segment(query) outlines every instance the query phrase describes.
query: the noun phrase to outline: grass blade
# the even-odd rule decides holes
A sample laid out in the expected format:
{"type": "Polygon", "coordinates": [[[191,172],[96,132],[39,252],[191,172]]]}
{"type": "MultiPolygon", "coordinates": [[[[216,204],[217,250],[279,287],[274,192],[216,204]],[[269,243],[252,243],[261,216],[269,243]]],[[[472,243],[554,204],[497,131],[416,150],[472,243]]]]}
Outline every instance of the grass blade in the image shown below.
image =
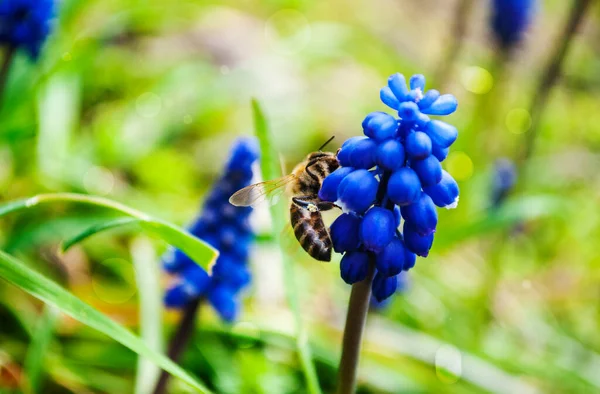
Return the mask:
{"type": "Polygon", "coordinates": [[[124,205],[105,198],[80,194],[70,193],[56,193],[54,194],[45,194],[39,195],[26,199],[19,200],[0,205],[0,217],[10,213],[32,208],[44,204],[54,202],[71,202],[106,208],[126,215],[138,221],[143,230],[159,237],[168,243],[180,249],[184,252],[198,264],[209,272],[211,267],[218,255],[218,251],[206,243],[182,229],[167,222],[157,219],[124,205]]]}
{"type": "MultiPolygon", "coordinates": [[[[309,392],[313,394],[319,394],[321,392],[308,341],[306,329],[302,320],[299,302],[297,285],[295,279],[293,263],[282,249],[283,267],[285,287],[287,300],[293,312],[295,320],[296,340],[296,345],[300,358],[302,369],[306,379],[309,392]]],[[[253,98],[252,103],[255,131],[259,141],[261,150],[261,167],[263,179],[267,180],[277,178],[281,176],[277,156],[271,142],[270,134],[266,119],[258,101],[253,98]]],[[[270,209],[274,229],[281,229],[287,224],[285,218],[281,199],[278,204],[272,205],[270,209]]],[[[273,231],[277,242],[281,247],[281,235],[279,231],[273,231]]]]}
{"type": "MultiPolygon", "coordinates": [[[[163,352],[162,320],[163,309],[161,293],[155,290],[159,288],[160,271],[158,264],[147,264],[157,260],[153,247],[147,239],[137,238],[132,243],[130,248],[136,276],[136,281],[139,294],[140,304],[140,336],[149,347],[158,352],[163,352]]],[[[137,362],[135,386],[134,394],[146,394],[151,393],[159,376],[160,370],[150,360],[140,357],[137,362]]]]}
{"type": "Polygon", "coordinates": [[[52,340],[58,319],[59,313],[57,309],[50,306],[46,306],[35,327],[35,335],[32,336],[32,340],[27,351],[26,358],[24,364],[24,368],[27,379],[27,386],[24,392],[35,393],[40,392],[40,386],[44,364],[46,360],[46,355],[52,340]]]}
{"type": "Polygon", "coordinates": [[[139,223],[139,220],[134,218],[128,217],[123,217],[93,225],[84,231],[71,238],[68,239],[62,243],[61,248],[62,252],[66,252],[73,246],[100,232],[123,226],[125,225],[139,223]]]}
{"type": "Polygon", "coordinates": [[[53,306],[75,319],[99,331],[127,347],[138,354],[147,358],[165,370],[187,383],[201,393],[209,393],[209,390],[168,358],[152,349],[138,337],[124,327],[109,318],[97,310],[82,301],[60,286],[34,271],[18,260],[0,250],[0,277],[25,291],[49,305],[53,306]]]}

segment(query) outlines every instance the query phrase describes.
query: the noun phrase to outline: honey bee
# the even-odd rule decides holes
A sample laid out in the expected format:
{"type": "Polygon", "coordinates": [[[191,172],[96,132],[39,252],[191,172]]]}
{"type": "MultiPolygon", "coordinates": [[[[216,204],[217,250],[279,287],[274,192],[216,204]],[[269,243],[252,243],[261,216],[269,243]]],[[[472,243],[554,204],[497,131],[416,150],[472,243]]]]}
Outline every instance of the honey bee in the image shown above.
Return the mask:
{"type": "Polygon", "coordinates": [[[271,199],[284,190],[291,196],[290,213],[290,222],[296,238],[304,250],[315,259],[321,261],[330,261],[332,252],[332,240],[322,218],[321,212],[329,210],[337,206],[333,203],[322,201],[318,196],[323,180],[340,166],[335,153],[320,151],[334,138],[332,137],[316,152],[308,154],[304,161],[295,166],[292,173],[278,179],[253,184],[238,191],[230,197],[229,202],[236,206],[254,206],[266,200],[271,199]]]}

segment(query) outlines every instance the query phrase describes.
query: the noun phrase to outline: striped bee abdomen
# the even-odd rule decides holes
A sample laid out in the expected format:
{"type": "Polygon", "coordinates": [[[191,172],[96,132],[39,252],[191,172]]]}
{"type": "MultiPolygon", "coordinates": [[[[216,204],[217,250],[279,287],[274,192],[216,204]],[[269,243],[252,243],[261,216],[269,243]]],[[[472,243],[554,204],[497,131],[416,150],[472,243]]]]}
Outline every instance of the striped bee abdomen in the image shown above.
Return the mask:
{"type": "Polygon", "coordinates": [[[306,252],[314,258],[320,261],[324,261],[328,262],[331,260],[332,248],[332,242],[328,231],[324,224],[320,211],[311,212],[307,209],[292,203],[290,207],[290,221],[296,237],[298,241],[306,252]]]}

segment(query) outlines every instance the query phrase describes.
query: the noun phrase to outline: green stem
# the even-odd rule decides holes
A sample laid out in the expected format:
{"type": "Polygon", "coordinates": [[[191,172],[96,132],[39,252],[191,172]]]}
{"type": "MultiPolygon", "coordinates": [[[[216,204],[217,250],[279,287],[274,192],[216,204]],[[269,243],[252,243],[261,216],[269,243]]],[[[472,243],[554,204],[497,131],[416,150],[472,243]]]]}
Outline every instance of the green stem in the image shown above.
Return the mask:
{"type": "Polygon", "coordinates": [[[571,42],[593,0],[574,0],[569,17],[560,40],[556,46],[554,52],[545,68],[545,71],[533,96],[529,109],[529,111],[532,121],[529,132],[526,135],[526,140],[522,151],[518,158],[518,162],[521,166],[530,158],[534,150],[536,138],[538,134],[540,120],[549,98],[549,94],[552,88],[560,76],[563,63],[568,51],[571,42]]]}
{"type": "Polygon", "coordinates": [[[9,46],[6,50],[0,68],[0,109],[3,102],[4,92],[10,69],[16,50],[13,46],[9,46]]]}
{"type": "MultiPolygon", "coordinates": [[[[188,304],[184,310],[181,320],[177,329],[173,335],[168,349],[167,356],[174,362],[177,364],[194,332],[196,317],[198,313],[202,299],[203,298],[197,298],[188,304]]],[[[167,371],[163,370],[152,394],[165,394],[170,375],[167,371]]]]}
{"type": "Polygon", "coordinates": [[[353,394],[356,389],[358,367],[363,333],[365,326],[368,312],[371,293],[371,289],[375,271],[373,262],[371,262],[367,278],[360,282],[356,283],[352,286],[343,337],[342,351],[338,373],[338,394],[353,394]]]}

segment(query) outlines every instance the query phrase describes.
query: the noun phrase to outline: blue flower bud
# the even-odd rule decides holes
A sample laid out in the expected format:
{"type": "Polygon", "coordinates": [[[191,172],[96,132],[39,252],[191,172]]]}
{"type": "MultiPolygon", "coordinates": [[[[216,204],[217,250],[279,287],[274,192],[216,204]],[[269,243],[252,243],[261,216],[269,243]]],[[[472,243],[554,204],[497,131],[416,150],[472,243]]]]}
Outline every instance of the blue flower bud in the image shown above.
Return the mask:
{"type": "Polygon", "coordinates": [[[437,145],[433,145],[432,148],[432,155],[436,157],[440,162],[443,162],[447,157],[449,153],[449,148],[441,148],[441,147],[437,145]]]}
{"type": "Polygon", "coordinates": [[[432,150],[432,144],[431,140],[428,135],[423,132],[417,131],[409,134],[406,138],[405,142],[406,150],[406,154],[409,158],[414,159],[423,159],[427,157],[431,154],[432,150]]]}
{"type": "Polygon", "coordinates": [[[434,232],[437,225],[437,220],[438,220],[436,208],[430,197],[426,193],[421,193],[417,201],[410,205],[401,207],[401,211],[403,218],[413,224],[417,232],[421,235],[428,235],[434,232]]]}
{"type": "Polygon", "coordinates": [[[330,233],[333,245],[334,251],[338,253],[350,252],[358,250],[360,243],[359,229],[360,229],[361,218],[351,213],[344,213],[337,218],[332,224],[330,228],[330,233]]]}
{"type": "Polygon", "coordinates": [[[251,278],[250,274],[243,264],[236,263],[232,259],[220,258],[217,264],[213,268],[213,276],[221,282],[226,284],[233,289],[241,289],[250,283],[251,278]]]}
{"type": "Polygon", "coordinates": [[[375,166],[375,161],[377,148],[377,144],[373,140],[369,138],[364,139],[356,142],[353,148],[350,153],[350,166],[355,168],[362,169],[369,169],[375,166]]]}
{"type": "Polygon", "coordinates": [[[350,167],[340,167],[325,178],[318,193],[318,197],[323,201],[334,202],[338,199],[338,189],[341,182],[347,175],[354,171],[354,169],[350,167]]]}
{"type": "MultiPolygon", "coordinates": [[[[367,126],[369,122],[373,117],[381,115],[386,115],[388,114],[382,111],[376,111],[368,114],[364,119],[362,123],[362,127],[363,131],[367,129],[367,126]]],[[[349,141],[355,138],[364,138],[362,137],[351,137],[351,138],[345,141],[342,145],[343,148],[348,142],[349,141]]]]}
{"type": "Polygon", "coordinates": [[[440,92],[434,89],[431,89],[426,92],[421,100],[417,103],[420,110],[421,109],[422,110],[429,107],[430,106],[437,100],[440,95],[440,92]]]}
{"type": "Polygon", "coordinates": [[[365,214],[360,227],[360,235],[362,243],[367,250],[377,253],[381,252],[394,237],[396,228],[395,223],[395,219],[392,211],[379,207],[373,207],[365,214]]]}
{"type": "Polygon", "coordinates": [[[176,285],[167,290],[164,297],[164,301],[165,305],[169,308],[180,308],[184,307],[191,301],[191,297],[185,290],[184,286],[181,284],[176,284],[176,285]]]}
{"type": "Polygon", "coordinates": [[[450,174],[444,170],[442,170],[442,178],[439,183],[433,186],[426,187],[422,190],[429,195],[434,203],[437,206],[449,209],[454,208],[458,205],[459,188],[456,182],[450,174]]]}
{"type": "Polygon", "coordinates": [[[453,95],[449,94],[445,94],[440,96],[435,102],[428,107],[421,110],[423,113],[431,115],[448,115],[456,111],[458,104],[457,100],[453,95]]]}
{"type": "Polygon", "coordinates": [[[181,276],[189,293],[195,296],[198,296],[204,293],[207,289],[210,283],[210,278],[205,270],[195,264],[181,271],[181,276]]]}
{"type": "Polygon", "coordinates": [[[210,303],[224,321],[228,322],[232,322],[236,319],[239,310],[239,306],[235,299],[235,291],[232,290],[225,286],[215,286],[209,294],[208,298],[210,303]]]}
{"type": "Polygon", "coordinates": [[[412,76],[411,77],[409,81],[410,89],[412,90],[417,89],[421,89],[419,90],[424,91],[425,85],[425,79],[424,75],[420,74],[416,74],[412,76]]]}
{"type": "Polygon", "coordinates": [[[377,149],[376,158],[376,164],[385,170],[393,171],[398,169],[404,165],[405,161],[405,157],[404,148],[402,144],[398,141],[393,139],[385,142],[380,145],[377,149]]]}
{"type": "Polygon", "coordinates": [[[395,110],[397,110],[400,103],[391,90],[387,85],[380,90],[380,98],[382,102],[391,108],[395,110]]]}
{"type": "Polygon", "coordinates": [[[409,93],[406,83],[405,77],[401,73],[397,73],[392,75],[388,78],[388,85],[390,89],[397,99],[401,102],[405,101],[406,98],[409,93]]]}
{"type": "Polygon", "coordinates": [[[163,254],[162,260],[163,266],[166,272],[171,273],[176,273],[182,270],[187,267],[195,265],[194,261],[191,259],[183,252],[181,250],[170,247],[164,255],[163,254]]]}
{"type": "Polygon", "coordinates": [[[427,125],[425,131],[431,139],[433,144],[438,146],[442,148],[446,148],[453,144],[456,139],[458,135],[457,129],[453,126],[447,123],[437,120],[431,120],[427,125]]]}
{"type": "Polygon", "coordinates": [[[405,222],[403,229],[404,242],[407,249],[419,256],[423,257],[427,257],[432,246],[434,238],[434,232],[427,235],[420,235],[414,225],[408,221],[405,222]]]}
{"type": "Polygon", "coordinates": [[[378,272],[377,272],[374,278],[372,289],[372,294],[376,300],[380,302],[386,299],[392,295],[396,291],[398,283],[396,276],[386,276],[378,272]]]}
{"type": "Polygon", "coordinates": [[[389,180],[387,190],[388,197],[396,204],[402,206],[411,204],[419,198],[421,191],[421,184],[418,175],[411,169],[407,167],[403,167],[392,174],[389,180]]]}
{"type": "Polygon", "coordinates": [[[417,120],[419,116],[420,112],[418,107],[415,103],[411,101],[407,101],[400,104],[398,108],[398,115],[402,121],[412,122],[417,120]]]}
{"type": "Polygon", "coordinates": [[[398,125],[398,121],[394,117],[390,115],[385,113],[380,112],[370,117],[370,118],[364,131],[365,135],[378,141],[383,141],[392,138],[396,137],[397,133],[398,125]]]}
{"type": "Polygon", "coordinates": [[[346,210],[361,213],[367,210],[374,202],[377,194],[378,182],[373,175],[367,170],[362,169],[353,171],[342,180],[338,189],[338,198],[339,204],[346,210]]]}
{"type": "Polygon", "coordinates": [[[352,167],[350,158],[352,153],[360,141],[368,140],[368,137],[360,136],[350,138],[343,143],[336,157],[340,164],[345,167],[352,167]]]}
{"type": "Polygon", "coordinates": [[[376,256],[376,266],[378,271],[384,275],[389,276],[397,275],[403,270],[405,262],[405,246],[401,239],[395,237],[383,250],[383,251],[376,256]]]}
{"type": "Polygon", "coordinates": [[[410,251],[405,241],[405,253],[404,257],[405,261],[404,266],[404,270],[407,271],[415,266],[416,260],[416,254],[410,251]]]}
{"type": "Polygon", "coordinates": [[[360,251],[345,253],[340,263],[340,274],[342,279],[348,284],[353,284],[361,281],[365,279],[369,270],[370,258],[367,253],[360,251]]]}
{"type": "Polygon", "coordinates": [[[396,205],[394,205],[394,210],[393,212],[395,220],[396,228],[400,226],[401,222],[401,214],[400,207],[396,205]]]}
{"type": "Polygon", "coordinates": [[[440,162],[432,155],[422,160],[417,160],[411,161],[411,167],[415,172],[418,176],[422,186],[424,187],[431,186],[435,185],[441,181],[442,177],[442,168],[440,162]]]}

